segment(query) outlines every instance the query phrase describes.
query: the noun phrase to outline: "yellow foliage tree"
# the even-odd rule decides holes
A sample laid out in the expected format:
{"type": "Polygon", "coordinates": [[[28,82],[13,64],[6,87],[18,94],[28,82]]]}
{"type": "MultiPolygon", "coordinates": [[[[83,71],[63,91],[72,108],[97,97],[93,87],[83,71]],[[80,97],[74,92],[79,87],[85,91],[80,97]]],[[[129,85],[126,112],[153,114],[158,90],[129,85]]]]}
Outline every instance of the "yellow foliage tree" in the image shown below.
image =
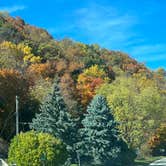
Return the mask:
{"type": "Polygon", "coordinates": [[[39,56],[35,56],[32,52],[32,51],[31,47],[28,46],[21,43],[17,44],[11,43],[13,42],[5,41],[0,44],[0,67],[3,68],[14,69],[21,70],[27,66],[28,65],[34,63],[38,63],[42,60],[41,59],[39,56]]]}

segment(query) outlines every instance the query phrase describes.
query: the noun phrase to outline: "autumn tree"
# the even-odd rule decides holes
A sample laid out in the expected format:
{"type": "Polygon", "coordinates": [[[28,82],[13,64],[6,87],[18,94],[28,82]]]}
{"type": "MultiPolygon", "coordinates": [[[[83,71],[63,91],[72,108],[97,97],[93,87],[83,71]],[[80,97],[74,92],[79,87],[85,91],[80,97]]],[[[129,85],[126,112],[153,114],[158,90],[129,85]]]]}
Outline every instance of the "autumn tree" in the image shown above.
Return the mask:
{"type": "Polygon", "coordinates": [[[60,86],[63,98],[68,108],[68,109],[73,115],[77,113],[78,104],[77,97],[78,97],[77,95],[77,91],[73,80],[70,74],[68,73],[66,73],[61,77],[60,82],[60,86]]]}
{"type": "Polygon", "coordinates": [[[54,79],[55,75],[56,75],[56,71],[55,64],[50,62],[46,62],[48,63],[40,63],[32,64],[27,68],[26,73],[27,77],[29,78],[31,82],[35,84],[35,80],[36,81],[40,79],[45,79],[46,81],[50,79],[54,79]]]}
{"type": "Polygon", "coordinates": [[[35,82],[33,86],[30,86],[29,91],[29,93],[31,97],[32,98],[38,101],[40,102],[38,103],[42,103],[48,95],[48,94],[52,92],[53,86],[53,81],[49,79],[38,78],[35,82]]]}
{"type": "Polygon", "coordinates": [[[1,133],[6,139],[9,137],[11,137],[15,129],[13,120],[14,120],[15,104],[15,96],[17,95],[19,96],[20,104],[20,109],[22,105],[26,100],[28,91],[28,85],[27,81],[18,71],[11,69],[1,69],[0,72],[0,101],[1,105],[0,118],[0,127],[1,133]]]}
{"type": "Polygon", "coordinates": [[[40,28],[38,28],[34,26],[32,26],[28,24],[27,23],[24,27],[24,35],[27,40],[32,41],[35,43],[45,43],[52,40],[53,39],[50,34],[47,34],[49,33],[45,30],[40,28]]]}
{"type": "Polygon", "coordinates": [[[135,79],[129,78],[123,78],[123,77],[118,79],[111,84],[104,84],[98,91],[97,89],[97,94],[101,94],[107,97],[108,102],[110,107],[114,110],[113,113],[115,117],[116,120],[120,122],[119,128],[122,134],[122,136],[127,142],[130,146],[134,148],[139,147],[144,143],[145,143],[153,131],[165,118],[165,113],[164,115],[165,107],[164,100],[163,96],[159,93],[156,87],[151,85],[152,86],[141,88],[139,88],[139,84],[135,79]]]}
{"type": "Polygon", "coordinates": [[[30,47],[20,43],[21,44],[15,44],[11,42],[5,41],[0,44],[0,68],[17,69],[15,70],[23,71],[23,70],[28,64],[40,62],[41,60],[42,59],[38,56],[34,56],[31,52],[31,48],[30,47]]]}
{"type": "Polygon", "coordinates": [[[0,42],[6,41],[10,41],[14,43],[18,43],[22,41],[23,39],[24,41],[24,37],[22,33],[10,22],[9,23],[9,18],[11,18],[8,13],[4,12],[1,12],[0,15],[0,28],[1,26],[0,31],[0,42]]]}
{"type": "Polygon", "coordinates": [[[108,82],[109,78],[108,79],[107,75],[104,70],[97,65],[94,65],[89,68],[84,70],[78,77],[77,82],[77,86],[78,92],[81,98],[81,102],[83,105],[87,105],[88,102],[92,99],[95,94],[95,90],[101,86],[101,84],[108,82]]]}
{"type": "Polygon", "coordinates": [[[159,128],[157,128],[155,132],[151,137],[148,143],[151,150],[151,154],[155,156],[160,155],[165,156],[166,154],[166,124],[162,123],[164,124],[161,124],[159,128]]]}
{"type": "Polygon", "coordinates": [[[63,56],[63,52],[59,45],[57,41],[53,40],[48,40],[50,41],[42,42],[38,45],[37,51],[37,55],[40,55],[45,62],[48,60],[56,60],[61,57],[63,56]]]}
{"type": "Polygon", "coordinates": [[[155,71],[154,75],[154,79],[162,95],[163,94],[165,97],[166,95],[166,70],[162,69],[164,68],[160,68],[156,71],[155,71]]]}

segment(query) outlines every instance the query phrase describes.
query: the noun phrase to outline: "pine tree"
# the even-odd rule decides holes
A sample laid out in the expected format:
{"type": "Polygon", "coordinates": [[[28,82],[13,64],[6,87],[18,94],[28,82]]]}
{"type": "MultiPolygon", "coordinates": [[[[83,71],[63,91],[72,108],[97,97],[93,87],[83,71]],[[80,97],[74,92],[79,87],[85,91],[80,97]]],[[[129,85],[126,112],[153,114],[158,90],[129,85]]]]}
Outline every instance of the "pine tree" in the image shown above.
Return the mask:
{"type": "Polygon", "coordinates": [[[67,108],[61,95],[60,89],[57,83],[56,81],[56,83],[53,92],[53,94],[51,94],[47,97],[46,101],[42,104],[40,109],[40,113],[36,114],[36,117],[34,118],[30,127],[38,131],[43,132],[50,133],[55,136],[55,137],[60,139],[66,144],[69,155],[70,160],[74,160],[76,158],[75,145],[75,144],[77,140],[77,121],[71,117],[71,116],[68,112],[67,108]]]}
{"type": "Polygon", "coordinates": [[[112,166],[112,161],[115,160],[120,152],[120,148],[118,144],[119,140],[118,136],[119,134],[117,128],[116,130],[117,124],[114,119],[108,106],[105,98],[101,96],[96,96],[92,101],[88,107],[87,110],[87,114],[85,114],[85,118],[82,120],[83,128],[80,132],[82,139],[83,140],[78,143],[78,146],[80,146],[79,155],[80,153],[81,162],[84,162],[84,160],[91,162],[91,165],[95,165],[103,166],[108,165],[110,166],[110,162],[108,161],[112,160],[111,163],[112,166]]]}

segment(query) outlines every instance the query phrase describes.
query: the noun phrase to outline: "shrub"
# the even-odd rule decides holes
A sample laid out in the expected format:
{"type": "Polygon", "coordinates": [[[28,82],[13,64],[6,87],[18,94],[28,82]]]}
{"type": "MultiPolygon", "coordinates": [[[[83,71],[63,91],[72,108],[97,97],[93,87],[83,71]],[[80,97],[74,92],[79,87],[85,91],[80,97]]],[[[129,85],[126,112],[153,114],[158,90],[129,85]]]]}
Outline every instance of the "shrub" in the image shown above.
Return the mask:
{"type": "Polygon", "coordinates": [[[34,131],[30,131],[26,133],[22,133],[15,137],[14,138],[11,142],[9,150],[9,163],[14,163],[18,165],[16,166],[25,166],[29,165],[34,166],[38,166],[43,164],[53,166],[62,166],[65,161],[67,157],[67,155],[65,147],[63,143],[58,139],[49,134],[43,133],[38,133],[34,131]]]}

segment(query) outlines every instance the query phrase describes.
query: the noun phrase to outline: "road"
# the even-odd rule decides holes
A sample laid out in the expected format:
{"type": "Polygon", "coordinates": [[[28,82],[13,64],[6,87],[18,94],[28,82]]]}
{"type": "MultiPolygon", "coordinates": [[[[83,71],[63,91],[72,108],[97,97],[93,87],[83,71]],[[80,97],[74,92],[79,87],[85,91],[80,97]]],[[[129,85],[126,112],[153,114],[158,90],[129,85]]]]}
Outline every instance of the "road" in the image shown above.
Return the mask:
{"type": "Polygon", "coordinates": [[[8,165],[4,160],[0,159],[0,166],[8,166],[8,165]]]}
{"type": "Polygon", "coordinates": [[[166,166],[166,158],[165,158],[158,160],[150,164],[150,166],[166,166]]]}

